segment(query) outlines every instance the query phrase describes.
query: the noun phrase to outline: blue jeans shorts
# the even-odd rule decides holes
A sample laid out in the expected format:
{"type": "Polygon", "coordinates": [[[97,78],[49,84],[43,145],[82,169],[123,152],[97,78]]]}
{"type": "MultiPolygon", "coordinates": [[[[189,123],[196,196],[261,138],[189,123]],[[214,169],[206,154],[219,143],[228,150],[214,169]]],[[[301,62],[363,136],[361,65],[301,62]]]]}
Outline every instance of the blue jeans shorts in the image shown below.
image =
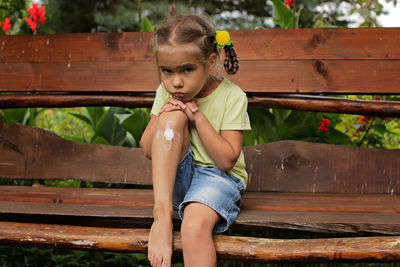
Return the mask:
{"type": "Polygon", "coordinates": [[[179,210],[179,216],[183,220],[183,212],[186,205],[192,202],[201,203],[211,208],[219,214],[221,219],[214,229],[214,233],[221,233],[226,231],[235,220],[240,210],[241,198],[244,191],[244,185],[240,179],[215,167],[202,167],[193,164],[192,149],[189,146],[189,150],[178,166],[173,195],[173,205],[175,209],[179,210]]]}

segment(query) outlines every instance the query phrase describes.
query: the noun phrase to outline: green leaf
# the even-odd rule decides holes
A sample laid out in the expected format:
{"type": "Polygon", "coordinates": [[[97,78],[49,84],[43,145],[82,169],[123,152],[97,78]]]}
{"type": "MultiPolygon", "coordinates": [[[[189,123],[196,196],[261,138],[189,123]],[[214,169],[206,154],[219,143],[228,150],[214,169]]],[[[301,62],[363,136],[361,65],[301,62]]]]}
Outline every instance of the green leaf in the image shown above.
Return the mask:
{"type": "Polygon", "coordinates": [[[123,126],[125,130],[129,132],[134,138],[136,143],[138,144],[140,140],[142,134],[147,124],[147,120],[140,114],[139,113],[136,113],[132,114],[116,114],[114,115],[122,126],[123,126]]]}
{"type": "Polygon", "coordinates": [[[141,32],[154,32],[154,29],[150,21],[147,17],[145,17],[142,19],[141,26],[141,32]]]}
{"type": "Polygon", "coordinates": [[[280,26],[285,29],[291,28],[292,24],[291,16],[291,12],[285,8],[285,4],[280,0],[272,0],[273,4],[273,19],[274,23],[280,26]]]}
{"type": "Polygon", "coordinates": [[[75,113],[68,113],[71,115],[84,122],[90,126],[91,127],[92,127],[92,123],[89,117],[86,116],[81,114],[75,113]]]}
{"type": "Polygon", "coordinates": [[[124,108],[116,107],[111,107],[107,112],[104,121],[104,125],[100,134],[98,135],[100,136],[107,140],[111,145],[121,145],[125,142],[126,138],[126,131],[118,122],[115,118],[114,115],[119,113],[120,114],[126,113],[126,112],[124,108]]]}
{"type": "Polygon", "coordinates": [[[304,8],[300,8],[298,11],[297,13],[296,11],[295,20],[295,24],[294,28],[298,29],[299,27],[300,16],[303,9],[304,8]]]}
{"type": "Polygon", "coordinates": [[[102,118],[103,114],[106,113],[105,108],[103,107],[87,107],[86,109],[89,115],[90,119],[91,120],[93,129],[95,129],[97,124],[98,124],[98,120],[102,118]]]}
{"type": "Polygon", "coordinates": [[[28,112],[28,108],[18,108],[16,109],[3,109],[2,111],[4,114],[5,115],[1,118],[6,124],[23,123],[25,117],[28,112]]]}
{"type": "Polygon", "coordinates": [[[110,145],[110,143],[102,137],[97,136],[92,142],[94,144],[99,144],[110,145]]]}
{"type": "Polygon", "coordinates": [[[95,126],[94,129],[96,135],[100,136],[103,130],[105,119],[107,116],[107,112],[104,112],[101,116],[97,121],[95,126]]]}
{"type": "Polygon", "coordinates": [[[383,134],[387,132],[386,126],[382,124],[375,124],[372,126],[372,130],[373,129],[377,132],[383,135],[383,134]]]}
{"type": "Polygon", "coordinates": [[[325,142],[331,144],[344,145],[348,145],[350,144],[349,139],[350,141],[350,137],[340,131],[337,130],[331,127],[330,126],[330,130],[327,134],[325,138],[325,142]]]}

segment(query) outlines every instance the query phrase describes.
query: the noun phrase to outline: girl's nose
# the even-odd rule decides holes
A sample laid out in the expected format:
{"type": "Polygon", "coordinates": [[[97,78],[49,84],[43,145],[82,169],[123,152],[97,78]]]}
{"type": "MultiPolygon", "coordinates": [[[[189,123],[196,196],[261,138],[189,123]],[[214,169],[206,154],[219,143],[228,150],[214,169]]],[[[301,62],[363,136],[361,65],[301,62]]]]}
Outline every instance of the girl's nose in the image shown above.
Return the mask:
{"type": "Polygon", "coordinates": [[[179,75],[175,75],[173,79],[173,84],[174,88],[182,88],[183,86],[183,80],[179,75]]]}

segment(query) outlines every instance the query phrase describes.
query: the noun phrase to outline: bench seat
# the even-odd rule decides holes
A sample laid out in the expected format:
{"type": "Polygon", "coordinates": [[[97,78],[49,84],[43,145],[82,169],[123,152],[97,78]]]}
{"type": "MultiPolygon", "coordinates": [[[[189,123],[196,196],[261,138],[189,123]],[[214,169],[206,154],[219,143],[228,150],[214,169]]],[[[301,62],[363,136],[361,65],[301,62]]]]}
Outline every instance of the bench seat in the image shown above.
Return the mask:
{"type": "MultiPolygon", "coordinates": [[[[243,199],[242,209],[232,229],[237,230],[259,230],[269,231],[288,230],[305,232],[324,235],[332,234],[345,236],[350,234],[355,235],[400,235],[400,195],[356,194],[331,194],[259,192],[246,192],[243,199]]],[[[112,225],[116,227],[150,227],[152,222],[153,191],[144,189],[115,189],[42,187],[10,186],[0,186],[0,214],[3,219],[22,218],[26,221],[41,222],[48,222],[84,225],[112,225]]],[[[179,219],[175,213],[176,225],[179,225],[179,219]]]]}

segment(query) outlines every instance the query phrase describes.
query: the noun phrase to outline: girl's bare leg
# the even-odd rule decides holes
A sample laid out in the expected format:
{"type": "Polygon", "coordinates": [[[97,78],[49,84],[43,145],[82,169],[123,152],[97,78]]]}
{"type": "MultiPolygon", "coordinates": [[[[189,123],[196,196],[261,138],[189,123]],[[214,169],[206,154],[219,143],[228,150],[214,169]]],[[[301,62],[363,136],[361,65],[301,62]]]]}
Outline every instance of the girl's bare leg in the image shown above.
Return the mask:
{"type": "Polygon", "coordinates": [[[181,227],[181,236],[183,248],[184,263],[185,267],[202,266],[216,266],[217,261],[216,252],[213,240],[212,231],[214,227],[220,219],[219,215],[212,209],[204,204],[194,202],[187,205],[184,210],[184,216],[181,227]]]}
{"type": "Polygon", "coordinates": [[[151,151],[154,199],[154,206],[153,213],[154,221],[150,231],[148,255],[151,266],[170,266],[172,253],[172,196],[178,162],[183,158],[187,151],[189,146],[189,137],[188,122],[186,114],[181,111],[164,112],[159,116],[156,127],[156,131],[153,138],[151,151]]]}

